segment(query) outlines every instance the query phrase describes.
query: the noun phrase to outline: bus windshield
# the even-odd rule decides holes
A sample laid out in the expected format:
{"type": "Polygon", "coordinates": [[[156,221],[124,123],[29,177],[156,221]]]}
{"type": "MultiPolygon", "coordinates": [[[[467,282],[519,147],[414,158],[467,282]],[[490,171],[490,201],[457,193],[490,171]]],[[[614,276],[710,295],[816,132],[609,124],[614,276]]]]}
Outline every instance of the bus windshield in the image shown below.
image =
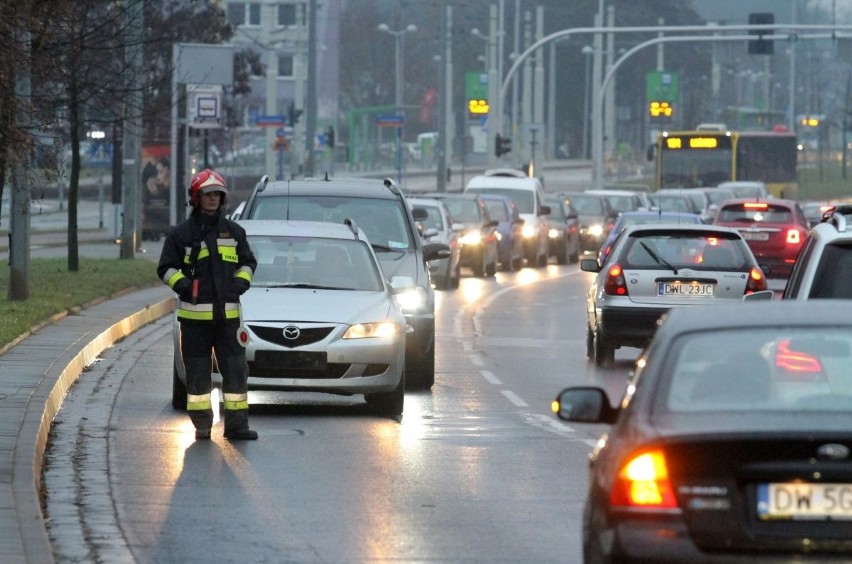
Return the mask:
{"type": "Polygon", "coordinates": [[[660,155],[661,174],[659,188],[680,187],[715,187],[720,183],[730,179],[731,173],[732,151],[728,149],[718,149],[710,151],[662,151],[660,155]]]}

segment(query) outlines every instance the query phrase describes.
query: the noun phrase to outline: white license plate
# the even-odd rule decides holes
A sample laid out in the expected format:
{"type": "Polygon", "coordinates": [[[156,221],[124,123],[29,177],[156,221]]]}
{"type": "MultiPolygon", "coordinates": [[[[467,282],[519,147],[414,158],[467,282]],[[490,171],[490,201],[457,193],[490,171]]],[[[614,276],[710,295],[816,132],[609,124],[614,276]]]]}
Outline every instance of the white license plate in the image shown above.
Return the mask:
{"type": "Polygon", "coordinates": [[[710,298],[714,296],[715,290],[715,284],[711,283],[685,282],[674,281],[676,282],[658,282],[658,296],[673,296],[703,298],[710,298]]]}
{"type": "Polygon", "coordinates": [[[768,241],[769,237],[769,232],[759,232],[741,231],[741,234],[744,240],[761,241],[768,241]]]}
{"type": "Polygon", "coordinates": [[[774,483],[758,484],[758,517],[763,520],[783,519],[814,520],[852,520],[852,484],[774,483]]]}

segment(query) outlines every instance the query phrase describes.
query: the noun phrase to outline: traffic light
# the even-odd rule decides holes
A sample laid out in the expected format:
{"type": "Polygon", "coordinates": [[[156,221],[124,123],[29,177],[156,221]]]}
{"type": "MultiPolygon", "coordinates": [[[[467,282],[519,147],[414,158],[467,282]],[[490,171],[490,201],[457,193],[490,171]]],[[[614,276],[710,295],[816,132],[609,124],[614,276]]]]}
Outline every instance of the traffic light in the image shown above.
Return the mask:
{"type": "Polygon", "coordinates": [[[502,137],[498,132],[495,137],[495,148],[494,150],[495,154],[499,159],[503,154],[511,152],[511,139],[506,137],[502,137]]]}
{"type": "Polygon", "coordinates": [[[300,109],[296,109],[294,104],[295,103],[291,102],[288,108],[288,123],[290,127],[294,127],[298,122],[299,118],[304,111],[300,109]]]}
{"type": "Polygon", "coordinates": [[[333,126],[328,126],[325,133],[326,137],[326,143],[329,148],[334,148],[335,144],[335,131],[333,126]]]}
{"type": "MultiPolygon", "coordinates": [[[[757,39],[749,40],[748,49],[748,54],[765,54],[770,55],[774,53],[774,41],[763,39],[763,35],[767,33],[771,35],[773,31],[755,30],[750,30],[749,35],[758,35],[757,39]]],[[[749,13],[749,25],[770,25],[774,24],[774,13],[749,13]]]]}

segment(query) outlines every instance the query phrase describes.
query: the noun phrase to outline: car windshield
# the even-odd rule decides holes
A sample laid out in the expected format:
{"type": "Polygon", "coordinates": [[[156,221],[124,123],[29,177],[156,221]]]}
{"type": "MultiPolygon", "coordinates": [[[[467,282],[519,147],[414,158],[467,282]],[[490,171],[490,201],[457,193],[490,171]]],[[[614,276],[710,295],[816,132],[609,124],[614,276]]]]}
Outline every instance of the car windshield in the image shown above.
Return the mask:
{"type": "Polygon", "coordinates": [[[689,213],[693,211],[690,203],[687,198],[676,195],[656,195],[650,197],[652,205],[663,211],[672,212],[677,212],[677,211],[689,213]]]}
{"type": "Polygon", "coordinates": [[[733,193],[729,191],[720,189],[718,190],[709,190],[705,192],[710,202],[718,205],[722,203],[726,200],[734,197],[733,193]]]}
{"type": "Polygon", "coordinates": [[[524,213],[528,214],[535,213],[535,205],[534,194],[532,190],[525,190],[506,188],[484,187],[472,187],[465,190],[469,192],[492,194],[510,197],[515,203],[520,213],[524,213]]]}
{"type": "Polygon", "coordinates": [[[404,202],[394,199],[315,195],[290,195],[288,196],[269,196],[257,198],[253,219],[283,219],[342,223],[345,218],[352,218],[366,233],[371,243],[397,250],[409,250],[415,248],[412,235],[407,228],[406,212],[403,208],[404,202]]]}
{"type": "Polygon", "coordinates": [[[427,217],[421,221],[421,224],[424,229],[428,229],[433,228],[443,232],[445,229],[442,216],[441,217],[439,206],[420,203],[416,203],[412,206],[424,209],[427,213],[427,217]]]}
{"type": "Polygon", "coordinates": [[[275,287],[299,287],[373,291],[382,291],[381,275],[365,241],[311,237],[267,236],[249,236],[248,241],[257,260],[257,267],[252,280],[252,288],[275,287]]]}
{"type": "Polygon", "coordinates": [[[550,216],[555,219],[565,220],[566,216],[566,211],[563,206],[562,202],[558,200],[546,200],[546,204],[551,208],[550,216]]]}
{"type": "Polygon", "coordinates": [[[576,196],[570,196],[570,201],[579,214],[588,215],[603,215],[603,204],[600,197],[594,196],[585,196],[580,195],[576,196]]]}
{"type": "Polygon", "coordinates": [[[790,209],[785,207],[750,202],[748,203],[733,205],[723,207],[718,216],[717,221],[728,222],[755,222],[778,223],[793,223],[793,217],[790,209]]]}
{"type": "Polygon", "coordinates": [[[852,332],[848,328],[826,327],[750,327],[688,333],[677,338],[666,361],[667,381],[662,382],[665,411],[671,412],[761,412],[772,411],[825,413],[838,411],[852,416],[852,382],[848,368],[852,363],[852,332]]]}
{"type": "Polygon", "coordinates": [[[458,199],[449,198],[445,202],[450,213],[454,219],[464,223],[478,223],[482,221],[480,217],[480,209],[478,204],[475,200],[463,199],[458,199]]]}
{"type": "Polygon", "coordinates": [[[486,200],[486,205],[488,209],[489,213],[492,219],[503,222],[509,221],[508,214],[505,206],[503,202],[494,200],[486,200]]]}
{"type": "Polygon", "coordinates": [[[624,195],[607,195],[606,197],[613,209],[619,212],[628,211],[635,211],[639,206],[636,198],[624,195]]]}
{"type": "Polygon", "coordinates": [[[718,233],[663,231],[646,231],[632,234],[627,240],[618,260],[622,267],[648,270],[677,269],[742,271],[750,266],[741,241],[733,235],[729,238],[721,237],[718,233]]]}

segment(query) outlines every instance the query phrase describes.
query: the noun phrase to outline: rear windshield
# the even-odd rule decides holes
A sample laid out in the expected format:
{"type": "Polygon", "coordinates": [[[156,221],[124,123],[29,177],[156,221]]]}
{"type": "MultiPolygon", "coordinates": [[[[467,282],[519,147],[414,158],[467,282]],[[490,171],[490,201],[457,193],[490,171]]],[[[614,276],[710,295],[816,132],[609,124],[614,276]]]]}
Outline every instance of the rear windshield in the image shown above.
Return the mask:
{"type": "Polygon", "coordinates": [[[748,202],[746,203],[731,205],[726,205],[720,211],[716,221],[731,222],[755,222],[778,223],[793,223],[793,215],[790,209],[786,207],[766,204],[748,202]]]}
{"type": "Polygon", "coordinates": [[[678,338],[672,352],[666,360],[666,375],[661,383],[665,410],[672,413],[719,412],[766,412],[771,411],[852,414],[852,381],[849,377],[849,367],[852,363],[852,331],[845,327],[795,327],[784,329],[775,326],[770,328],[753,327],[689,333],[678,338]]]}
{"type": "Polygon", "coordinates": [[[345,218],[352,218],[366,233],[371,243],[401,250],[414,249],[413,235],[408,228],[408,217],[402,200],[340,196],[291,195],[258,197],[255,203],[254,211],[251,219],[283,219],[342,223],[345,218]]]}
{"type": "Polygon", "coordinates": [[[746,253],[746,247],[739,238],[722,238],[716,233],[704,233],[697,231],[688,233],[676,232],[654,231],[631,235],[626,241],[624,248],[617,260],[623,268],[629,268],[655,270],[666,269],[678,269],[740,271],[748,269],[751,265],[746,253]]]}

